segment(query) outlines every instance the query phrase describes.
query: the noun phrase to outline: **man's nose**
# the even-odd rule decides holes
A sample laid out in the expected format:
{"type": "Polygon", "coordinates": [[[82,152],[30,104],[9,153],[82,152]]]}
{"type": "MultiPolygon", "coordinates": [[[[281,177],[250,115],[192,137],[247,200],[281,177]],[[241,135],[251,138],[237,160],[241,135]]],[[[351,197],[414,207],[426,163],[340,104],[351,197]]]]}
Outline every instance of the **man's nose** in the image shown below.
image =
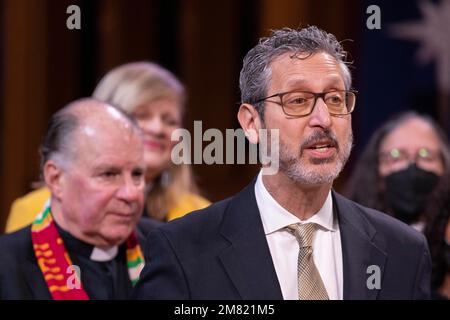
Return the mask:
{"type": "Polygon", "coordinates": [[[312,112],[310,116],[310,120],[309,122],[311,126],[316,127],[329,128],[331,125],[331,116],[328,110],[328,108],[324,101],[322,97],[318,97],[316,100],[315,105],[312,112]]]}
{"type": "Polygon", "coordinates": [[[142,197],[143,196],[144,188],[144,183],[143,178],[138,179],[131,177],[125,177],[122,183],[117,192],[117,196],[121,199],[128,202],[132,202],[136,201],[142,197]]]}

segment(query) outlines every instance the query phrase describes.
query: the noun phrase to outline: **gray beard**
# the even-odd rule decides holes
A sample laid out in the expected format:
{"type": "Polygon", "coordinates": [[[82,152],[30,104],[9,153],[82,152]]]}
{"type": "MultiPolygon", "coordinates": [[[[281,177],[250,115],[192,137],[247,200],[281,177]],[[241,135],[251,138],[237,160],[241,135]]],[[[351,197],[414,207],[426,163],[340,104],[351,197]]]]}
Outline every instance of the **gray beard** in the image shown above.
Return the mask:
{"type": "Polygon", "coordinates": [[[331,184],[339,175],[347,161],[350,155],[353,144],[353,134],[351,132],[348,138],[345,150],[341,150],[341,147],[339,146],[337,155],[331,158],[325,159],[317,159],[303,160],[297,156],[291,155],[287,147],[280,143],[280,157],[279,161],[280,165],[280,171],[284,172],[287,176],[298,184],[307,185],[316,185],[331,184]],[[335,167],[324,172],[321,170],[314,170],[308,169],[305,165],[305,161],[313,165],[318,169],[323,165],[335,161],[336,157],[338,158],[335,167]]]}

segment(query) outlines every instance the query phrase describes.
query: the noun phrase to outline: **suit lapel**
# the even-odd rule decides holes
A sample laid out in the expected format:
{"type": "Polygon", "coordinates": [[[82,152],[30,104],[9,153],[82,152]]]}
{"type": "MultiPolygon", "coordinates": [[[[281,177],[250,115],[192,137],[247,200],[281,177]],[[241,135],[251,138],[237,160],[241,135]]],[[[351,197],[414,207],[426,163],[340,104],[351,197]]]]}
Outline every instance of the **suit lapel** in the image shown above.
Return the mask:
{"type": "Polygon", "coordinates": [[[221,229],[221,234],[226,240],[230,242],[230,246],[222,252],[219,257],[229,277],[233,283],[242,299],[282,299],[282,294],[265,235],[254,192],[254,186],[255,180],[251,184],[234,197],[226,211],[221,229]]]}
{"type": "MultiPolygon", "coordinates": [[[[226,211],[221,229],[221,235],[231,244],[218,256],[223,266],[242,299],[283,299],[281,290],[265,235],[254,193],[254,181],[234,197],[226,211]]],[[[382,277],[387,257],[382,245],[373,241],[376,233],[375,229],[352,202],[333,192],[334,203],[338,214],[341,238],[343,262],[343,273],[344,299],[376,299],[380,290],[368,288],[367,281],[372,273],[367,273],[367,268],[372,265],[379,267],[382,277]]]]}
{"type": "Polygon", "coordinates": [[[338,213],[341,238],[343,263],[343,273],[344,299],[359,299],[363,300],[376,299],[379,292],[377,289],[369,289],[367,284],[369,277],[374,273],[366,271],[369,266],[374,266],[379,267],[382,276],[387,256],[379,244],[374,243],[374,239],[376,231],[372,225],[361,213],[358,208],[351,202],[333,191],[334,202],[338,213]]]}

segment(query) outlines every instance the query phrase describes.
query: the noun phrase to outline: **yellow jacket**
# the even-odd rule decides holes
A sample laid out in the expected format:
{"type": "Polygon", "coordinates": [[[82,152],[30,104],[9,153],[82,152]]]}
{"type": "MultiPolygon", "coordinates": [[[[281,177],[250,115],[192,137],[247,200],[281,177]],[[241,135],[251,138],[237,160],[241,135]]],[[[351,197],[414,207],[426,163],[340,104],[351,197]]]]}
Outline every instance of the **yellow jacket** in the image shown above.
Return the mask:
{"type": "MultiPolygon", "coordinates": [[[[50,197],[50,191],[46,188],[41,188],[31,192],[24,196],[15,200],[12,205],[10,213],[7,222],[5,232],[9,233],[22,228],[33,222],[37,214],[43,209],[46,202],[50,197]]],[[[178,218],[192,211],[206,207],[211,203],[203,197],[193,194],[186,194],[180,198],[180,200],[177,205],[168,212],[167,217],[168,221],[178,218]]]]}

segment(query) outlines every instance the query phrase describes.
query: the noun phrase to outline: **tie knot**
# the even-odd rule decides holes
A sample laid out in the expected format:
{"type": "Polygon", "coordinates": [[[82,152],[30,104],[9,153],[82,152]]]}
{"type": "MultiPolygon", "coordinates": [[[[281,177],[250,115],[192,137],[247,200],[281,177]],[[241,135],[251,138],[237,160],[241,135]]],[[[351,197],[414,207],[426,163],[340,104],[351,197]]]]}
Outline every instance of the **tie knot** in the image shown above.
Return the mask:
{"type": "Polygon", "coordinates": [[[301,248],[302,247],[311,247],[312,245],[312,241],[314,233],[315,232],[317,228],[317,224],[313,223],[307,223],[305,224],[292,224],[287,227],[289,232],[290,232],[295,235],[296,238],[301,248]]]}

